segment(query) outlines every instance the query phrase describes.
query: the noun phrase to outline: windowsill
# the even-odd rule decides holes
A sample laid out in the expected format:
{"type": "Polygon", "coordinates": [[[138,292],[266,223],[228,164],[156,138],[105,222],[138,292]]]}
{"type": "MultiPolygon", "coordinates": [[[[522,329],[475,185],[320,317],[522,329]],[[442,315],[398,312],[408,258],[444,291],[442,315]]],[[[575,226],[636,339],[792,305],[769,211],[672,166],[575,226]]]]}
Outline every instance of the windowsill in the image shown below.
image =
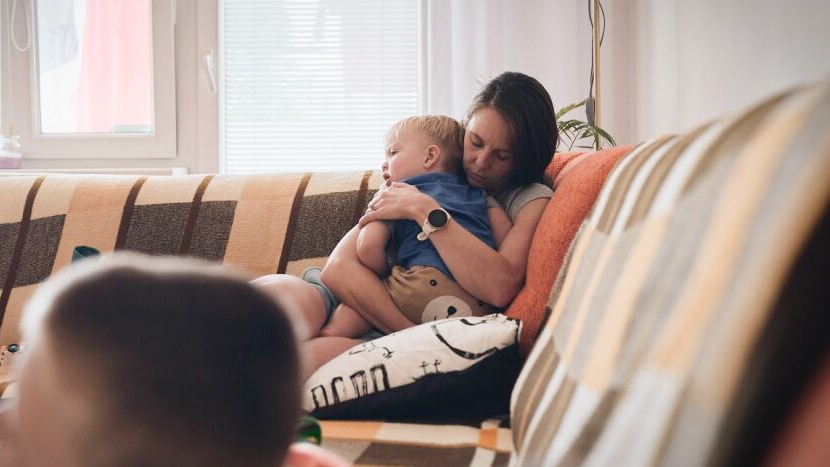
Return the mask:
{"type": "Polygon", "coordinates": [[[159,167],[157,168],[57,168],[35,169],[26,169],[22,168],[14,169],[0,169],[0,176],[7,175],[50,173],[83,174],[129,175],[186,175],[190,172],[187,167],[159,167]]]}

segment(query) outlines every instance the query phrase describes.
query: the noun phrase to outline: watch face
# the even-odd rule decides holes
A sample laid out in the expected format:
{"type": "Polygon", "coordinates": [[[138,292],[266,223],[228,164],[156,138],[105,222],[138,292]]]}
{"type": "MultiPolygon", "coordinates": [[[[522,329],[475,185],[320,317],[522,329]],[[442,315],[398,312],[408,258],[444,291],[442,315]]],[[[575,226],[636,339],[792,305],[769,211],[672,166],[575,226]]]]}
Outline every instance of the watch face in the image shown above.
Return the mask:
{"type": "Polygon", "coordinates": [[[428,219],[429,223],[433,226],[437,228],[443,227],[447,222],[447,213],[440,209],[435,209],[429,212],[428,219]]]}

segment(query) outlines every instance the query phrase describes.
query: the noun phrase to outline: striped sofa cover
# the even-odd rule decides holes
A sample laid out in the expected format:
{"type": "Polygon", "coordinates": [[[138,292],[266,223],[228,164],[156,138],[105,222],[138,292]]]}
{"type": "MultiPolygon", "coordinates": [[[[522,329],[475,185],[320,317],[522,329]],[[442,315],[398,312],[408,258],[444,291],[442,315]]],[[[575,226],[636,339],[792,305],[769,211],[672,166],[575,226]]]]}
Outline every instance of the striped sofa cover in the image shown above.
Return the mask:
{"type": "Polygon", "coordinates": [[[73,247],[86,244],[102,251],[128,250],[157,255],[187,255],[225,263],[248,273],[253,277],[276,272],[298,274],[309,266],[320,266],[341,237],[355,224],[382,179],[380,172],[298,174],[161,176],[69,175],[64,174],[4,176],[0,174],[0,346],[18,342],[21,308],[38,284],[55,271],[71,263],[73,247]]]}
{"type": "MultiPolygon", "coordinates": [[[[777,95],[737,115],[724,118],[681,135],[659,137],[637,146],[616,165],[576,238],[550,296],[548,318],[513,391],[511,413],[514,466],[590,465],[639,466],[758,465],[768,454],[794,403],[830,354],[830,281],[830,81],[777,95]]],[[[826,443],[830,425],[826,412],[817,434],[826,443]]],[[[830,459],[813,459],[803,465],[825,465],[830,459]]]]}
{"type": "MultiPolygon", "coordinates": [[[[530,351],[512,395],[511,413],[500,418],[450,425],[372,421],[323,421],[323,444],[360,466],[753,465],[768,455],[794,407],[827,357],[830,337],[827,246],[830,225],[830,82],[793,90],[682,135],[663,136],[623,150],[556,157],[550,174],[555,193],[532,244],[526,288],[509,311],[527,323],[521,339],[530,351]],[[558,181],[576,166],[612,171],[577,221],[578,233],[555,237],[568,204],[558,181]]],[[[306,266],[322,264],[335,243],[356,221],[380,180],[378,172],[340,174],[202,175],[163,177],[49,175],[0,175],[0,345],[17,342],[21,307],[40,281],[69,264],[74,245],[90,245],[105,251],[125,249],[155,254],[192,255],[233,265],[255,275],[275,272],[300,273],[306,266]]]]}

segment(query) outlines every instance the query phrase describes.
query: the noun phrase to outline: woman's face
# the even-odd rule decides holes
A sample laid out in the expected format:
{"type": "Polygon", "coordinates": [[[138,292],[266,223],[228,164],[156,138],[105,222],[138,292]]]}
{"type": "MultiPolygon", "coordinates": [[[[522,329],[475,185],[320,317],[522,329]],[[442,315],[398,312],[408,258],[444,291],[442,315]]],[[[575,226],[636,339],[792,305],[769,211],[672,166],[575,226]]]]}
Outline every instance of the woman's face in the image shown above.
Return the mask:
{"type": "Polygon", "coordinates": [[[513,152],[513,135],[509,124],[498,111],[491,108],[482,108],[474,113],[468,121],[464,141],[463,163],[468,183],[473,186],[485,189],[489,194],[495,194],[506,188],[516,164],[513,152]]]}

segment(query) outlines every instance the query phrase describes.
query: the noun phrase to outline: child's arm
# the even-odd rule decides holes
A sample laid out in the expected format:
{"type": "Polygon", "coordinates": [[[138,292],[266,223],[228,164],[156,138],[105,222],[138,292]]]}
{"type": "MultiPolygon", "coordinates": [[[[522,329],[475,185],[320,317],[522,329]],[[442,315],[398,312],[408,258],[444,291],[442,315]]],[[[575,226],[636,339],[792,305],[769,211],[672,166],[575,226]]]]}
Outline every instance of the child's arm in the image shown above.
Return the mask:
{"type": "Polygon", "coordinates": [[[500,246],[503,240],[512,227],[512,223],[509,217],[502,207],[498,206],[488,207],[488,216],[491,229],[496,245],[496,250],[500,246]]]}
{"type": "Polygon", "coordinates": [[[388,266],[386,250],[386,246],[392,234],[392,228],[390,223],[382,221],[370,223],[360,229],[357,241],[357,253],[358,257],[363,264],[381,277],[388,275],[388,266]]]}

